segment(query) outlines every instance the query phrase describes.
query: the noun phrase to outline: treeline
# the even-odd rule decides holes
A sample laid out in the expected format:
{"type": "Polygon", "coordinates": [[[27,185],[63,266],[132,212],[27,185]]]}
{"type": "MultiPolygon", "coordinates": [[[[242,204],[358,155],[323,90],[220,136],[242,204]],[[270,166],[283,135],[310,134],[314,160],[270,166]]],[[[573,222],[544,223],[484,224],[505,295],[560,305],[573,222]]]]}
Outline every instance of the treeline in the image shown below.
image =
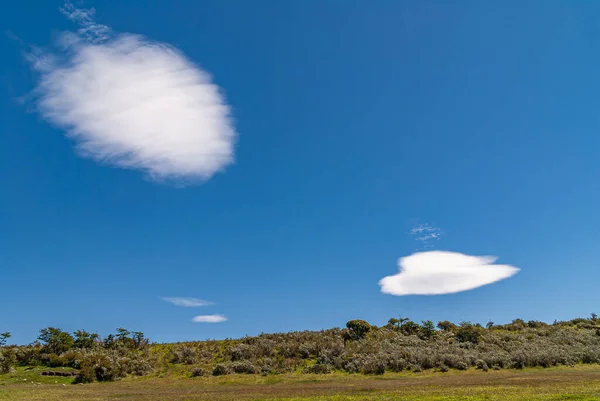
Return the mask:
{"type": "Polygon", "coordinates": [[[296,371],[323,374],[338,370],[352,373],[375,374],[407,370],[418,372],[429,368],[443,371],[474,368],[483,370],[563,365],[573,365],[581,363],[600,363],[600,320],[596,314],[590,317],[550,323],[517,319],[501,326],[489,321],[485,326],[468,322],[457,324],[448,321],[416,323],[407,318],[391,318],[386,326],[377,327],[363,320],[350,320],[343,329],[337,328],[326,330],[268,334],[234,340],[230,339],[169,344],[150,344],[143,333],[121,329],[105,338],[82,330],[70,333],[51,327],[41,330],[37,341],[27,346],[6,346],[10,333],[0,334],[0,372],[7,373],[16,366],[72,367],[80,372],[75,381],[83,382],[116,380],[127,375],[144,375],[153,372],[168,372],[173,363],[187,365],[190,376],[237,374],[278,374],[296,371]]]}
{"type": "Polygon", "coordinates": [[[5,345],[10,336],[9,331],[0,335],[0,373],[9,373],[17,366],[71,367],[78,370],[76,382],[85,383],[95,381],[114,381],[129,374],[138,375],[145,375],[153,371],[154,361],[149,342],[141,332],[131,332],[120,327],[115,334],[111,334],[102,340],[97,333],[90,333],[84,330],[78,330],[71,334],[53,326],[41,330],[37,339],[34,343],[24,346],[9,346],[5,345]]]}

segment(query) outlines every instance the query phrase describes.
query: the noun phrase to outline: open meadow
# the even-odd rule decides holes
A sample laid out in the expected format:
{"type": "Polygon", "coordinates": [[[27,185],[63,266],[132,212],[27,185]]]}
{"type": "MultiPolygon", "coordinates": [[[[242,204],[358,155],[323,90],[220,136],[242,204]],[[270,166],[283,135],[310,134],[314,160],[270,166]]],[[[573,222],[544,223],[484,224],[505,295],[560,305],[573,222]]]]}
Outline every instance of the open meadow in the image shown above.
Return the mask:
{"type": "Polygon", "coordinates": [[[483,372],[478,370],[439,372],[401,373],[388,373],[377,376],[369,376],[358,374],[334,373],[327,375],[291,374],[262,376],[246,375],[234,375],[191,378],[180,375],[174,370],[144,377],[129,377],[117,382],[82,384],[72,384],[71,378],[39,376],[41,368],[21,369],[0,377],[0,401],[40,400],[47,401],[71,400],[84,401],[116,400],[143,401],[231,400],[329,400],[333,401],[384,400],[594,400],[600,400],[600,365],[578,365],[574,367],[532,368],[483,372]]]}

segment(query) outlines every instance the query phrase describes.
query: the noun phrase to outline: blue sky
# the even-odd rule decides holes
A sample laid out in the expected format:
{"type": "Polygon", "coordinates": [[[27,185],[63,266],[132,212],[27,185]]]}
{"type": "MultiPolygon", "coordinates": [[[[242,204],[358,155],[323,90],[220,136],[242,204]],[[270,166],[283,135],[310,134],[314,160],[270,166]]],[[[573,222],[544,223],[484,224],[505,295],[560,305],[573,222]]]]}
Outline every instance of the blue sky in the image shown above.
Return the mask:
{"type": "MultiPolygon", "coordinates": [[[[40,328],[52,325],[68,330],[83,328],[105,334],[120,326],[143,331],[155,341],[234,337],[265,332],[324,328],[343,325],[353,317],[383,325],[391,317],[505,322],[517,317],[552,321],[598,312],[600,271],[596,259],[600,221],[599,113],[600,5],[592,2],[518,1],[493,4],[474,1],[445,2],[351,1],[180,1],[93,1],[75,7],[97,9],[93,20],[59,12],[60,2],[30,0],[4,5],[0,24],[6,33],[0,41],[0,180],[3,189],[0,199],[0,331],[10,330],[16,342],[31,342],[40,328]],[[455,252],[469,256],[498,256],[497,263],[522,269],[511,277],[467,291],[443,295],[392,295],[381,292],[380,279],[398,273],[398,260],[419,250],[455,252]],[[195,85],[199,92],[156,109],[129,107],[129,93],[165,73],[119,76],[126,64],[106,63],[93,81],[51,75],[86,49],[106,49],[132,34],[144,35],[141,44],[167,43],[181,53],[157,46],[138,63],[143,73],[150,63],[172,59],[183,66],[160,82],[195,85]],[[194,297],[213,303],[188,308],[163,301],[162,297],[194,297]],[[211,113],[196,118],[194,96],[208,93],[211,113]],[[410,231],[425,225],[444,233],[423,243],[410,231]],[[95,48],[85,41],[104,24],[112,36],[95,48]],[[191,321],[197,315],[224,315],[228,320],[215,324],[191,321]],[[100,107],[125,117],[124,125],[108,124],[100,107]],[[118,78],[124,93],[108,100],[103,95],[118,78]],[[70,123],[82,130],[79,136],[64,136],[70,123]],[[39,88],[56,78],[63,87],[39,88]],[[129,156],[113,157],[122,144],[129,156]]],[[[159,84],[148,88],[148,96],[172,95],[159,84]]],[[[446,258],[438,265],[426,265],[431,275],[448,266],[446,258]]]]}

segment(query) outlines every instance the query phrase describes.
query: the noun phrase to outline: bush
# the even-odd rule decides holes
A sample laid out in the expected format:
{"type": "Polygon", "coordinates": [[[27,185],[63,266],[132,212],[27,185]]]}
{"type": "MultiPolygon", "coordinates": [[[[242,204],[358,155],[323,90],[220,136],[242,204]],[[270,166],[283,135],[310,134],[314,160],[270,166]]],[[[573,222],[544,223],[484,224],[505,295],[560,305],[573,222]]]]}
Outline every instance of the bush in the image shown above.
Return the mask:
{"type": "Polygon", "coordinates": [[[223,363],[218,363],[220,364],[215,365],[212,371],[212,375],[215,376],[227,375],[227,374],[231,373],[230,367],[227,365],[223,363]]]}
{"type": "Polygon", "coordinates": [[[482,360],[477,360],[476,362],[476,366],[477,368],[482,370],[486,372],[490,369],[489,368],[486,362],[482,360]]]}
{"type": "Polygon", "coordinates": [[[365,337],[367,333],[371,330],[371,325],[364,320],[360,320],[351,320],[346,323],[346,326],[348,330],[349,339],[354,340],[359,340],[365,337]]]}
{"type": "Polygon", "coordinates": [[[191,370],[190,375],[192,377],[200,377],[205,375],[205,370],[199,367],[196,367],[191,370]]]}
{"type": "Polygon", "coordinates": [[[246,360],[242,360],[244,361],[236,361],[231,364],[231,369],[234,373],[247,374],[252,374],[256,373],[256,370],[254,366],[251,361],[246,360]]]}
{"type": "Polygon", "coordinates": [[[16,358],[15,354],[12,350],[6,349],[0,349],[0,374],[4,374],[9,373],[14,370],[14,366],[16,362],[16,358]]]}
{"type": "Polygon", "coordinates": [[[331,373],[332,369],[331,365],[325,364],[317,364],[304,368],[303,372],[305,373],[318,374],[327,374],[331,373]]]}
{"type": "Polygon", "coordinates": [[[229,352],[232,361],[235,361],[247,359],[251,359],[253,356],[252,348],[249,344],[240,343],[242,344],[237,344],[229,348],[229,352]]]}
{"type": "Polygon", "coordinates": [[[198,353],[195,348],[188,346],[183,345],[179,345],[171,348],[170,362],[177,364],[187,364],[189,365],[198,363],[199,359],[198,353]]]}
{"type": "Polygon", "coordinates": [[[482,336],[482,329],[474,325],[469,322],[462,322],[455,334],[456,339],[460,342],[469,342],[473,344],[477,344],[482,336]]]}
{"type": "Polygon", "coordinates": [[[80,369],[81,382],[90,382],[94,380],[101,381],[113,381],[123,377],[126,375],[126,371],[120,363],[118,356],[114,353],[102,352],[91,352],[84,355],[80,364],[81,368],[80,369]]]}

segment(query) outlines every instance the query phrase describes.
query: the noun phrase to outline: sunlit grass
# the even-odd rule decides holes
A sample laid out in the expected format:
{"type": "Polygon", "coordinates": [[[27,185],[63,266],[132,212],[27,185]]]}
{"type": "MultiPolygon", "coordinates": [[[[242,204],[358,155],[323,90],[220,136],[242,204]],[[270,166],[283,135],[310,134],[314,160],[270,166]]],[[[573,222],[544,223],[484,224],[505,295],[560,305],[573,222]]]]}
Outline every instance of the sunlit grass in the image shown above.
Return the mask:
{"type": "Polygon", "coordinates": [[[530,400],[600,400],[600,365],[579,365],[575,367],[538,368],[521,370],[507,370],[484,372],[472,369],[465,372],[453,371],[445,373],[429,371],[422,373],[387,373],[381,376],[369,376],[336,372],[328,375],[313,375],[297,373],[265,376],[253,375],[231,375],[216,377],[211,376],[196,378],[185,377],[181,369],[173,367],[159,375],[152,375],[145,377],[130,377],[118,382],[74,385],[69,378],[40,376],[41,368],[26,369],[20,368],[14,373],[0,376],[0,401],[42,400],[46,401],[71,400],[91,401],[110,400],[153,401],[231,400],[344,401],[375,401],[396,400],[455,401],[488,400],[495,401],[530,400]]]}

